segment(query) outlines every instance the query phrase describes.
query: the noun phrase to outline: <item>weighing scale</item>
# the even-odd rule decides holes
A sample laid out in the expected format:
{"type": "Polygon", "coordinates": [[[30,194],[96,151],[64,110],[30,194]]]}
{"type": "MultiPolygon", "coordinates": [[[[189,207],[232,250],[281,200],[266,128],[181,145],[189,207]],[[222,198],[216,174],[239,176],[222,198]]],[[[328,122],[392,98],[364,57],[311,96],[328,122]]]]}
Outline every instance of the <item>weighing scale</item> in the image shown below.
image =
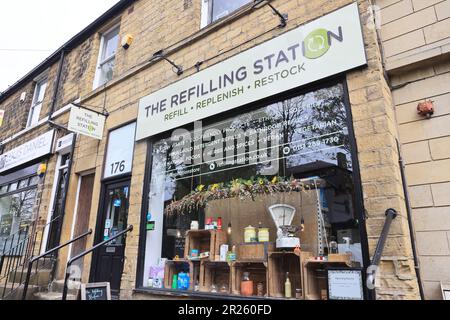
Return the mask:
{"type": "Polygon", "coordinates": [[[281,249],[293,249],[300,246],[300,240],[295,234],[301,229],[297,226],[291,225],[295,215],[296,209],[290,205],[282,204],[277,204],[269,207],[268,209],[275,224],[277,228],[276,248],[281,249]]]}

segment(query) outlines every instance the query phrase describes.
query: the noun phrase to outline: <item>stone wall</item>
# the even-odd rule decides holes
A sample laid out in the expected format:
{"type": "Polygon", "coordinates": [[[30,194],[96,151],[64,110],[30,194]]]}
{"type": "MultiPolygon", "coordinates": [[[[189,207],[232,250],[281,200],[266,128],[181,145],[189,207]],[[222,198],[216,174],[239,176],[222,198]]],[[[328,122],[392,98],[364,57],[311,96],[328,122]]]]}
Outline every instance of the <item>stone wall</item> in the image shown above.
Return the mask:
{"type": "Polygon", "coordinates": [[[406,167],[406,173],[413,212],[413,219],[424,292],[427,299],[442,299],[440,288],[440,282],[450,282],[450,165],[450,58],[433,65],[419,67],[392,79],[393,86],[398,88],[393,91],[396,104],[396,112],[402,145],[402,151],[406,167]],[[417,105],[426,99],[433,99],[436,111],[431,120],[417,114],[417,105]]]}

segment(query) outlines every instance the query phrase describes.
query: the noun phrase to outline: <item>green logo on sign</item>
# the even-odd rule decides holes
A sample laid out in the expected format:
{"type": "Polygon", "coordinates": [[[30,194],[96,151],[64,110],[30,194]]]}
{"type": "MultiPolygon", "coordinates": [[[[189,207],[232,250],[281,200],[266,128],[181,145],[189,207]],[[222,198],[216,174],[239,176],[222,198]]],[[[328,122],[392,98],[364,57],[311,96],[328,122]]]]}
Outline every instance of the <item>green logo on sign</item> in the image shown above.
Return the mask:
{"type": "Polygon", "coordinates": [[[343,40],[342,28],[340,26],[337,34],[322,28],[314,30],[304,39],[303,44],[303,53],[306,58],[311,59],[316,59],[326,54],[329,50],[331,46],[333,37],[336,41],[342,42],[343,40]]]}

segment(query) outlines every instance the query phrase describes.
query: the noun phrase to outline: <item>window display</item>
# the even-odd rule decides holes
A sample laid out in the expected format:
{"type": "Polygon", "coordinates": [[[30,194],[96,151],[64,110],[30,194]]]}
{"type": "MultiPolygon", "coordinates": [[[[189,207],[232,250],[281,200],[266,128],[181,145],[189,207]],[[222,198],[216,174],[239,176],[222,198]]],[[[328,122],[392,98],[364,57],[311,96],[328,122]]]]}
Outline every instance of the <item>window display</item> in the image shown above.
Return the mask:
{"type": "Polygon", "coordinates": [[[31,224],[32,218],[32,214],[36,193],[36,186],[38,181],[35,176],[11,182],[0,186],[0,250],[12,247],[21,240],[16,236],[14,240],[10,237],[20,230],[24,230],[31,224]]]}
{"type": "Polygon", "coordinates": [[[196,123],[193,130],[178,129],[169,137],[152,142],[152,166],[149,199],[150,216],[155,228],[146,233],[144,284],[151,288],[234,295],[272,297],[291,299],[325,299],[321,292],[326,292],[325,271],[329,266],[356,267],[363,265],[358,215],[355,210],[353,167],[343,85],[337,84],[254,109],[208,125],[196,123]]]}

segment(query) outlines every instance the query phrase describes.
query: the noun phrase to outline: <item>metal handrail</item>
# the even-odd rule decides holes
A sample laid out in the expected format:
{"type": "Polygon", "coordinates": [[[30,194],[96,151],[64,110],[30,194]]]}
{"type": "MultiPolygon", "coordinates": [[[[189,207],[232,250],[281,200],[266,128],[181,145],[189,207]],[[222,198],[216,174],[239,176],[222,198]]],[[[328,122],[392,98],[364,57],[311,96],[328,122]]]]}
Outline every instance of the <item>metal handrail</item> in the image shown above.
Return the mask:
{"type": "Polygon", "coordinates": [[[66,268],[65,281],[64,279],[63,291],[62,300],[66,300],[68,288],[67,287],[67,282],[70,276],[70,267],[72,263],[80,259],[86,255],[105,245],[109,243],[113,240],[133,230],[133,225],[129,225],[126,229],[120,232],[114,236],[107,240],[105,240],[95,245],[89,249],[81,253],[76,256],[71,258],[67,263],[66,268]]]}
{"type": "Polygon", "coordinates": [[[385,213],[386,217],[385,223],[383,228],[376,248],[372,260],[371,265],[367,269],[367,286],[374,292],[375,286],[376,273],[378,268],[387,239],[392,222],[396,218],[398,214],[395,209],[389,208],[391,209],[387,209],[385,213]]]}
{"type": "Polygon", "coordinates": [[[88,231],[72,239],[67,242],[56,247],[38,256],[34,257],[29,261],[28,266],[26,277],[23,290],[22,300],[25,300],[31,276],[31,274],[33,263],[63,248],[91,234],[92,234],[92,229],[89,229],[88,231]]]}

